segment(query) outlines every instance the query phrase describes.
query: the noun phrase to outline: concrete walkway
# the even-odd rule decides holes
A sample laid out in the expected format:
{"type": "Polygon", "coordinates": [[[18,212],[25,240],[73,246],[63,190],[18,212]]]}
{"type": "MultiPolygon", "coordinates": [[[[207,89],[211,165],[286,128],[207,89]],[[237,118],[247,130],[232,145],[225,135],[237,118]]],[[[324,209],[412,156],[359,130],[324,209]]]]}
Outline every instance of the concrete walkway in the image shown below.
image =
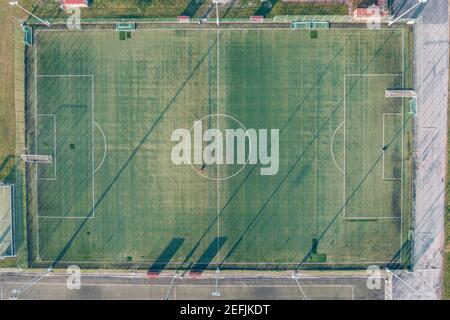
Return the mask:
{"type": "MultiPolygon", "coordinates": [[[[448,17],[448,0],[432,0],[421,7],[419,11],[420,15],[415,25],[415,79],[414,84],[418,97],[418,113],[415,126],[416,166],[416,198],[415,209],[413,213],[412,237],[413,243],[413,272],[397,271],[393,278],[393,299],[440,299],[443,263],[445,196],[446,155],[447,151],[448,65],[449,36],[448,17]]],[[[407,5],[400,5],[400,1],[396,1],[394,7],[403,12],[408,9],[407,5]]],[[[408,0],[404,2],[410,5],[416,2],[408,0]]],[[[417,15],[418,11],[412,12],[413,16],[417,15]]]]}

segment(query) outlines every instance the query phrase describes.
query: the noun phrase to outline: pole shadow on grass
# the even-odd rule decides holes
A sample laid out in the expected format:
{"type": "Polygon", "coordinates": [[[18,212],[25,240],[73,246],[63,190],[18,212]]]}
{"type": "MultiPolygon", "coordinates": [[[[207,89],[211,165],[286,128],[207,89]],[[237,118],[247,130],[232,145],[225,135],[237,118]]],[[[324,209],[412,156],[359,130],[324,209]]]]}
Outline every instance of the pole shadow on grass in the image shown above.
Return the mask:
{"type": "Polygon", "coordinates": [[[227,237],[216,237],[210,244],[199,259],[198,259],[196,263],[189,268],[190,270],[190,274],[195,276],[201,274],[204,270],[208,268],[209,265],[212,261],[215,256],[219,253],[220,249],[224,244],[227,240],[227,237]]]}
{"type": "Polygon", "coordinates": [[[186,239],[182,238],[173,238],[153,264],[148,268],[148,274],[151,275],[157,276],[159,273],[165,269],[167,265],[182,245],[186,239]]]}
{"type": "Polygon", "coordinates": [[[120,168],[110,183],[105,189],[96,202],[94,206],[80,223],[79,227],[74,232],[66,244],[60,251],[51,265],[54,268],[63,258],[72,245],[76,238],[83,228],[96,208],[97,208],[115,184],[115,183],[119,178],[131,162],[141,148],[153,132],[166,113],[170,110],[186,86],[199,69],[209,55],[212,49],[216,45],[217,41],[216,39],[208,48],[204,55],[199,60],[191,72],[183,82],[172,98],[166,105],[159,115],[151,125],[142,138],[139,143],[132,151],[127,159],[120,168]]]}
{"type": "Polygon", "coordinates": [[[161,253],[154,263],[148,268],[147,273],[151,275],[155,275],[155,276],[159,274],[164,270],[180,247],[182,246],[184,242],[184,238],[173,238],[169,243],[167,246],[161,253]]]}
{"type": "Polygon", "coordinates": [[[13,159],[13,155],[10,154],[8,155],[1,161],[0,166],[0,172],[4,169],[10,160],[12,157],[13,159]]]}
{"type": "Polygon", "coordinates": [[[278,1],[279,0],[265,0],[267,1],[262,1],[260,7],[255,11],[254,15],[257,16],[262,16],[266,17],[272,10],[278,1]]]}
{"type": "Polygon", "coordinates": [[[204,4],[206,0],[191,0],[181,14],[183,16],[187,16],[194,17],[195,15],[203,4],[204,4]]]}
{"type": "MultiPolygon", "coordinates": [[[[362,178],[358,184],[345,200],[343,204],[327,225],[323,230],[321,234],[316,238],[319,242],[331,228],[331,227],[341,214],[344,209],[353,198],[357,192],[366,180],[371,174],[377,165],[383,158],[383,151],[374,162],[367,172],[362,178]]],[[[403,243],[402,242],[401,247],[397,253],[393,257],[388,265],[402,265],[398,262],[394,264],[395,257],[400,257],[404,254],[401,252],[408,244],[409,240],[408,239],[403,243]]],[[[307,261],[309,257],[313,254],[313,246],[304,256],[297,266],[296,270],[300,270],[307,261]]],[[[401,129],[397,130],[395,136],[387,143],[391,144],[408,124],[410,120],[410,117],[407,117],[404,121],[402,125],[401,129]]],[[[403,232],[400,228],[399,233],[403,232]]],[[[364,263],[361,264],[364,265],[364,263]]]]}
{"type": "Polygon", "coordinates": [[[15,161],[14,162],[15,159],[13,155],[9,154],[1,161],[0,166],[0,180],[1,182],[10,183],[14,183],[15,161]]]}

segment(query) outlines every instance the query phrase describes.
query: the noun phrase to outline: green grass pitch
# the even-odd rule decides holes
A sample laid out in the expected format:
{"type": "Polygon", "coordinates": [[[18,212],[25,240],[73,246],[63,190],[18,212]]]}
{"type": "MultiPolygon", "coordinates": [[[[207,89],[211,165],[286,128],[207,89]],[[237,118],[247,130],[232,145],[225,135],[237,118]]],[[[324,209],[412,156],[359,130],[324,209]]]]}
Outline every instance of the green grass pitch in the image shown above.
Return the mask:
{"type": "MultiPolygon", "coordinates": [[[[47,265],[52,262],[97,267],[125,267],[133,265],[153,269],[181,267],[186,269],[223,268],[261,268],[360,267],[372,264],[407,264],[411,206],[411,168],[412,122],[406,98],[385,98],[385,88],[412,88],[412,33],[406,28],[376,30],[340,29],[319,30],[315,39],[308,30],[138,30],[125,37],[112,30],[65,31],[51,30],[35,31],[35,45],[27,49],[27,148],[29,153],[52,155],[52,164],[28,165],[28,208],[32,265],[47,265]],[[247,128],[280,129],[280,166],[277,175],[261,176],[258,165],[248,165],[229,180],[207,179],[189,165],[174,165],[170,159],[172,147],[171,134],[175,128],[191,128],[195,121],[212,114],[225,114],[238,120],[247,128]]],[[[235,165],[205,168],[208,175],[236,172],[235,165]]]]}

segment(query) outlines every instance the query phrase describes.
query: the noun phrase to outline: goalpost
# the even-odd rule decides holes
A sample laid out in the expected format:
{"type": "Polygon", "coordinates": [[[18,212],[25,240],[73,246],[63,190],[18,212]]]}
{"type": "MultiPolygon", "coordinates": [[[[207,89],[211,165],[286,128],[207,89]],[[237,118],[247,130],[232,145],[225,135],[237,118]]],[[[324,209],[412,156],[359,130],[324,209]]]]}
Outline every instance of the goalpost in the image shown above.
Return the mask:
{"type": "Polygon", "coordinates": [[[116,30],[119,31],[135,31],[136,29],[136,22],[132,21],[130,22],[117,22],[116,26],[116,30]]]}
{"type": "Polygon", "coordinates": [[[33,32],[31,27],[24,25],[26,26],[22,26],[22,30],[24,33],[23,43],[28,46],[32,46],[33,44],[33,32]]]}
{"type": "Polygon", "coordinates": [[[292,21],[291,24],[291,29],[310,29],[310,22],[294,21],[292,21]]]}
{"type": "Polygon", "coordinates": [[[410,89],[386,89],[385,92],[385,97],[388,98],[410,98],[408,102],[409,104],[409,114],[410,114],[415,117],[417,116],[417,95],[415,91],[410,89]]]}
{"type": "Polygon", "coordinates": [[[24,162],[29,163],[48,163],[46,164],[52,163],[52,156],[48,155],[37,155],[21,154],[21,158],[24,162]]]}
{"type": "Polygon", "coordinates": [[[330,27],[330,22],[326,21],[292,21],[291,24],[291,28],[292,30],[299,29],[329,29],[330,27]]]}

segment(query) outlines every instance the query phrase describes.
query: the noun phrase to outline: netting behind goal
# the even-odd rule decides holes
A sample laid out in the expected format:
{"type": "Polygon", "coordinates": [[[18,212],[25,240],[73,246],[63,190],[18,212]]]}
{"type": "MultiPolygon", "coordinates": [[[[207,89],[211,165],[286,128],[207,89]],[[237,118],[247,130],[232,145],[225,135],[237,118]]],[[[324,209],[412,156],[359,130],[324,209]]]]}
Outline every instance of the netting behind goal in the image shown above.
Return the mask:
{"type": "Polygon", "coordinates": [[[48,155],[34,155],[22,154],[21,157],[22,160],[28,163],[52,163],[52,156],[48,155]]]}

